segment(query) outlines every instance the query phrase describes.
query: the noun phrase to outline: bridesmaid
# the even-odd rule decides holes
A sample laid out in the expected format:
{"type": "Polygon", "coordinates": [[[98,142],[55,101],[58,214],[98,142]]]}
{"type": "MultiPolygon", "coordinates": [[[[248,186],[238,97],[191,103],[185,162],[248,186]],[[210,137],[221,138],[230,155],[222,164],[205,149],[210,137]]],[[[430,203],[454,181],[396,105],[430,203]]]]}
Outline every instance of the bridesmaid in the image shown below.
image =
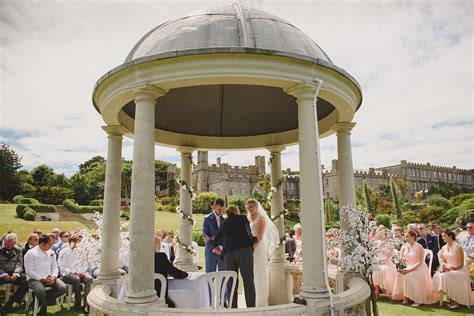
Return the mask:
{"type": "Polygon", "coordinates": [[[450,299],[448,306],[451,309],[455,309],[459,307],[458,303],[469,307],[471,302],[471,291],[469,275],[464,263],[464,253],[462,247],[455,241],[455,234],[449,230],[445,230],[442,234],[443,239],[446,243],[438,254],[440,258],[441,266],[440,272],[436,273],[433,278],[433,290],[439,293],[446,292],[450,299]]]}
{"type": "Polygon", "coordinates": [[[373,273],[373,282],[375,286],[376,297],[378,297],[381,288],[383,288],[385,294],[389,297],[391,297],[393,291],[393,287],[394,283],[397,273],[396,267],[392,261],[392,255],[395,249],[394,245],[387,241],[387,237],[388,231],[384,226],[379,226],[377,234],[379,239],[376,243],[377,247],[384,249],[379,255],[384,261],[384,263],[380,265],[378,270],[373,273]]]}
{"type": "Polygon", "coordinates": [[[405,233],[406,244],[403,245],[400,251],[401,258],[405,260],[408,267],[398,272],[397,277],[396,276],[393,292],[393,298],[397,300],[403,300],[403,304],[408,304],[408,299],[415,302],[411,305],[416,308],[422,304],[430,304],[435,303],[432,294],[431,296],[432,280],[428,268],[424,260],[425,258],[424,249],[420,244],[415,241],[416,237],[416,233],[412,230],[410,230],[405,233]]]}

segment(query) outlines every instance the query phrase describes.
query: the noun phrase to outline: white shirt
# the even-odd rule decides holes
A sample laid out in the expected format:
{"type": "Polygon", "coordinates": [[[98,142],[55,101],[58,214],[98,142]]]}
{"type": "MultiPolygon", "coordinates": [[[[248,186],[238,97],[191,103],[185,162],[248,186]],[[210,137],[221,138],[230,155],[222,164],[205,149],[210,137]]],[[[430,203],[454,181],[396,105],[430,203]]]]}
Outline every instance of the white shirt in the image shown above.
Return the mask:
{"type": "Polygon", "coordinates": [[[167,243],[163,241],[162,240],[160,250],[159,252],[165,253],[168,259],[169,261],[170,259],[170,248],[169,250],[170,245],[167,243]]]}
{"type": "Polygon", "coordinates": [[[81,262],[83,262],[77,252],[72,249],[72,248],[68,246],[64,248],[59,252],[58,264],[60,272],[63,276],[67,274],[79,272],[85,272],[86,268],[82,266],[81,262]]]}
{"type": "Polygon", "coordinates": [[[38,245],[28,251],[25,256],[24,259],[25,272],[28,280],[32,279],[40,281],[43,278],[50,276],[58,277],[58,270],[55,253],[53,251],[49,250],[45,252],[38,245]]]}
{"type": "Polygon", "coordinates": [[[214,215],[215,215],[218,228],[220,227],[221,215],[217,215],[215,211],[213,211],[214,215]]]}

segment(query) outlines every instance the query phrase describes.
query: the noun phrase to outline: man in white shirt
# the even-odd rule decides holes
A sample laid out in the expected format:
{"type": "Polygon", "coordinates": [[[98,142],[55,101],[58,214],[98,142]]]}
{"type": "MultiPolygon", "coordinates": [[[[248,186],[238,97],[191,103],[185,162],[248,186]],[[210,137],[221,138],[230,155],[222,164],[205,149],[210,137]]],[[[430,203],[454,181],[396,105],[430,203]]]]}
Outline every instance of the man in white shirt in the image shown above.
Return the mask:
{"type": "Polygon", "coordinates": [[[51,235],[41,235],[39,239],[39,244],[25,254],[24,261],[25,270],[28,282],[28,286],[33,290],[35,295],[38,300],[40,307],[40,311],[38,315],[42,316],[46,316],[47,307],[48,303],[54,304],[55,299],[66,293],[66,286],[61,280],[57,278],[58,274],[58,270],[55,253],[50,250],[55,241],[51,235]],[[46,287],[51,288],[52,289],[46,292],[46,287]]]}
{"type": "Polygon", "coordinates": [[[61,279],[65,284],[72,284],[75,295],[75,310],[80,311],[82,310],[87,311],[87,296],[90,290],[93,279],[90,275],[86,273],[87,268],[82,264],[84,262],[78,253],[76,247],[79,241],[76,236],[69,237],[69,245],[62,249],[59,253],[58,264],[62,277],[61,279]],[[81,283],[84,283],[84,306],[81,308],[81,283]]]}
{"type": "Polygon", "coordinates": [[[465,257],[466,265],[468,269],[470,264],[474,259],[474,222],[471,222],[466,225],[467,234],[460,242],[463,249],[465,253],[465,257]]]}

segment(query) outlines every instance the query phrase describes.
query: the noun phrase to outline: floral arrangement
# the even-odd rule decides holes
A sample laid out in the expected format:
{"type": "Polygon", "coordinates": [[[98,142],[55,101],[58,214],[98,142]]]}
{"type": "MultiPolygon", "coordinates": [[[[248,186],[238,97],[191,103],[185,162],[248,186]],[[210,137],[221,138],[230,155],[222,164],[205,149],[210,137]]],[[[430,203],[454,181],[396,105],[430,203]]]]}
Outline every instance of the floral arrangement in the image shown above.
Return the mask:
{"type": "Polygon", "coordinates": [[[181,178],[179,177],[175,179],[176,183],[178,183],[183,191],[187,191],[190,195],[191,199],[193,199],[195,198],[195,194],[193,193],[192,188],[190,188],[186,181],[185,181],[181,178]]]}
{"type": "Polygon", "coordinates": [[[280,213],[272,217],[271,218],[272,221],[276,221],[277,219],[282,218],[283,220],[284,216],[288,215],[288,211],[287,209],[283,209],[280,213]]]}
{"type": "Polygon", "coordinates": [[[274,193],[278,192],[278,191],[283,183],[286,181],[286,175],[284,175],[275,186],[272,186],[268,195],[267,196],[267,201],[271,201],[274,193]]]}
{"type": "Polygon", "coordinates": [[[183,249],[189,253],[193,254],[193,255],[197,253],[196,249],[191,245],[186,245],[181,242],[177,233],[176,236],[176,241],[180,248],[183,249]]]}
{"type": "Polygon", "coordinates": [[[181,216],[181,218],[188,220],[190,222],[191,226],[194,226],[195,222],[195,220],[192,216],[191,214],[185,214],[182,210],[180,206],[179,205],[176,209],[177,213],[181,216]]]}
{"type": "Polygon", "coordinates": [[[396,255],[393,261],[393,262],[398,272],[407,268],[407,265],[405,259],[403,259],[397,256],[396,255]]]}

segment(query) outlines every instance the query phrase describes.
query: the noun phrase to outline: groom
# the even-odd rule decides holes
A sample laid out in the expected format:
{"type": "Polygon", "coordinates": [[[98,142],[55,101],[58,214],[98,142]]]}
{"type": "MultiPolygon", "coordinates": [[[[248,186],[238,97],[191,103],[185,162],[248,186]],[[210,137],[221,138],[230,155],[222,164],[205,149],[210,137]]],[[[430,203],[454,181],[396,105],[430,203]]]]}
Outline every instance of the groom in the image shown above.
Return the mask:
{"type": "Polygon", "coordinates": [[[224,271],[224,261],[220,257],[220,256],[213,252],[214,248],[223,244],[217,243],[210,239],[214,237],[219,228],[224,221],[222,214],[224,209],[225,201],[219,197],[215,202],[213,208],[213,212],[212,212],[204,217],[203,226],[203,230],[204,240],[206,244],[205,249],[205,255],[206,273],[215,272],[217,267],[219,271],[224,271]]]}

